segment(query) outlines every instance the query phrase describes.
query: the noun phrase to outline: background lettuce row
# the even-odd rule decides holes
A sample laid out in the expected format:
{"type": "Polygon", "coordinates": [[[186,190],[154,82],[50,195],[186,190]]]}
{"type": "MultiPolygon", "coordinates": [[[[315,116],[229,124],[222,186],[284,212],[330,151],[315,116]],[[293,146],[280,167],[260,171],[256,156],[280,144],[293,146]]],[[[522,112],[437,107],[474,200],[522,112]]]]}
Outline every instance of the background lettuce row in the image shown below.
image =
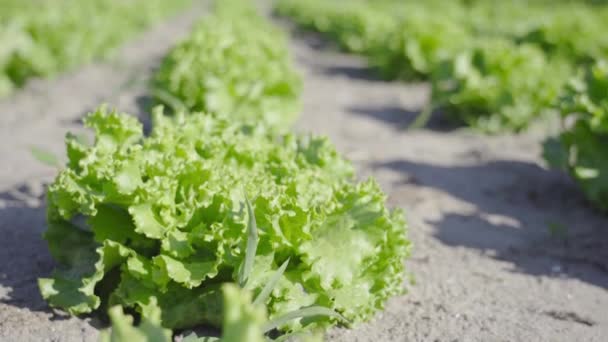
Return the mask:
{"type": "Polygon", "coordinates": [[[608,7],[598,4],[589,5],[593,1],[548,1],[512,0],[499,2],[484,0],[477,0],[470,9],[471,13],[468,19],[476,33],[484,35],[504,37],[520,43],[528,43],[536,45],[543,49],[547,54],[569,59],[574,63],[588,63],[591,59],[605,56],[608,52],[608,38],[600,33],[607,29],[608,7]]]}
{"type": "Polygon", "coordinates": [[[386,38],[386,33],[391,30],[397,22],[396,18],[379,7],[374,6],[370,3],[358,1],[314,1],[307,2],[295,0],[281,0],[276,3],[276,11],[280,14],[289,17],[304,28],[326,34],[338,43],[340,47],[348,51],[360,53],[366,53],[377,46],[381,46],[386,38]]]}
{"type": "Polygon", "coordinates": [[[418,10],[408,10],[408,18],[395,25],[395,29],[388,32],[383,36],[386,40],[382,46],[374,46],[368,53],[371,66],[377,69],[385,79],[421,80],[428,79],[433,71],[442,60],[450,58],[468,44],[471,38],[468,32],[456,21],[440,17],[427,11],[418,10]]]}
{"type": "Polygon", "coordinates": [[[568,77],[570,70],[568,64],[555,60],[549,60],[535,45],[517,45],[507,40],[494,39],[478,41],[473,48],[457,55],[454,59],[443,62],[435,71],[432,82],[432,105],[451,118],[489,133],[495,133],[508,129],[516,132],[525,129],[533,119],[552,107],[568,77]]]}
{"type": "Polygon", "coordinates": [[[219,1],[212,16],[204,18],[189,37],[175,47],[164,60],[154,80],[153,91],[158,102],[165,104],[175,109],[185,109],[189,111],[200,111],[248,124],[261,130],[285,132],[293,122],[299,109],[299,95],[301,87],[301,81],[292,64],[284,34],[257,14],[250,4],[242,1],[219,1]]]}
{"type": "MultiPolygon", "coordinates": [[[[108,310],[108,315],[111,321],[112,325],[111,329],[108,329],[101,332],[99,342],[169,342],[173,341],[172,336],[172,332],[168,329],[164,329],[160,324],[160,312],[158,309],[148,317],[143,317],[138,326],[134,326],[134,317],[124,313],[123,308],[119,306],[114,306],[108,310]]],[[[200,342],[206,342],[201,339],[200,342]]]]}
{"type": "Polygon", "coordinates": [[[107,55],[128,38],[158,20],[187,6],[192,0],[165,1],[161,0],[132,0],[128,1],[106,0],[54,0],[40,1],[2,0],[0,15],[0,97],[7,95],[15,88],[23,86],[28,79],[34,77],[47,77],[107,55]]]}
{"type": "MultiPolygon", "coordinates": [[[[247,195],[253,205],[260,238],[254,265],[247,288],[257,293],[285,260],[290,259],[288,267],[266,304],[270,318],[310,305],[319,305],[335,310],[354,322],[368,319],[383,306],[387,298],[402,292],[403,261],[408,249],[402,213],[385,209],[385,197],[374,181],[353,182],[351,165],[340,157],[326,138],[286,135],[279,138],[248,134],[241,125],[204,115],[166,117],[159,111],[155,112],[153,130],[149,137],[142,137],[142,125],[134,118],[101,109],[86,118],[86,124],[96,132],[96,141],[91,147],[68,135],[66,141],[69,163],[48,189],[48,230],[45,235],[52,255],[60,265],[52,277],[38,280],[42,295],[53,306],[77,315],[116,304],[136,309],[145,317],[150,317],[160,308],[162,325],[170,329],[186,328],[205,323],[220,326],[222,317],[221,283],[234,281],[243,262],[248,218],[243,204],[247,195]]],[[[307,323],[293,323],[283,329],[299,329],[301,324],[326,325],[329,319],[321,318],[307,323]]]]}
{"type": "Polygon", "coordinates": [[[389,297],[403,292],[404,261],[410,244],[405,237],[405,223],[401,212],[385,209],[385,196],[373,180],[358,183],[353,180],[353,169],[325,138],[285,134],[297,111],[300,80],[292,68],[284,36],[244,3],[236,0],[215,2],[214,14],[200,23],[190,38],[178,45],[165,59],[154,81],[154,93],[159,101],[171,106],[175,115],[167,118],[160,109],[154,112],[151,136],[143,137],[142,126],[135,118],[101,108],[87,117],[84,123],[95,131],[95,142],[91,145],[69,134],[66,138],[68,164],[48,189],[48,228],[45,237],[58,266],[51,278],[38,279],[42,296],[52,305],[77,315],[107,309],[116,326],[109,340],[130,337],[167,339],[169,329],[183,329],[207,323],[219,327],[230,318],[229,298],[222,302],[221,284],[237,280],[243,269],[251,219],[257,222],[259,239],[251,273],[243,287],[262,298],[269,320],[285,332],[337,323],[336,317],[354,322],[369,319],[389,297]],[[136,310],[143,317],[140,329],[134,329],[119,307],[136,310]],[[284,315],[308,309],[315,316],[283,322],[284,315]],[[279,279],[268,297],[259,295],[270,279],[279,279]],[[251,201],[254,212],[243,209],[251,201]]]}
{"type": "MultiPolygon", "coordinates": [[[[464,34],[477,38],[502,38],[518,43],[527,43],[536,45],[552,56],[564,57],[575,63],[587,62],[608,54],[608,38],[602,34],[608,27],[608,6],[592,5],[583,1],[510,0],[498,2],[491,0],[469,0],[453,1],[433,0],[423,1],[377,0],[330,1],[318,0],[278,0],[276,10],[279,14],[289,17],[302,27],[323,33],[335,40],[348,51],[372,55],[375,49],[381,55],[396,57],[401,54],[404,58],[403,67],[407,66],[408,51],[396,49],[399,39],[419,40],[423,42],[434,39],[442,41],[444,49],[460,44],[462,49],[466,49],[467,45],[460,35],[464,34]],[[429,20],[439,37],[433,37],[419,21],[429,20]]],[[[386,68],[394,72],[386,76],[409,78],[407,73],[401,73],[400,68],[386,68]]],[[[432,44],[428,44],[428,57],[431,63],[434,57],[432,44]]],[[[431,72],[427,71],[418,76],[430,77],[431,72]]],[[[453,54],[462,51],[452,50],[453,54]]]]}
{"type": "Polygon", "coordinates": [[[511,0],[507,1],[472,0],[452,1],[431,0],[427,1],[367,0],[346,1],[300,0],[279,0],[276,7],[277,13],[292,18],[299,26],[323,33],[336,41],[343,49],[365,55],[370,65],[388,79],[429,80],[433,83],[432,108],[441,107],[451,118],[489,133],[524,130],[541,113],[554,106],[561,88],[577,67],[608,53],[608,38],[602,33],[608,30],[608,6],[593,5],[583,2],[562,1],[557,7],[554,1],[511,0]]]}
{"type": "Polygon", "coordinates": [[[448,56],[463,44],[468,37],[465,30],[452,17],[437,16],[437,10],[447,13],[453,13],[459,8],[450,2],[438,1],[427,1],[423,5],[413,4],[408,2],[355,0],[351,1],[329,1],[313,0],[309,1],[291,0],[279,0],[276,6],[276,13],[290,18],[303,28],[319,32],[335,40],[343,50],[362,54],[368,58],[370,65],[379,71],[384,78],[391,79],[419,80],[428,78],[434,64],[442,57],[448,56]]]}
{"type": "Polygon", "coordinates": [[[560,102],[562,115],[564,119],[565,128],[558,141],[549,141],[545,147],[545,156],[552,165],[566,169],[578,183],[589,200],[601,210],[608,211],[608,62],[601,60],[570,82],[560,102]]]}

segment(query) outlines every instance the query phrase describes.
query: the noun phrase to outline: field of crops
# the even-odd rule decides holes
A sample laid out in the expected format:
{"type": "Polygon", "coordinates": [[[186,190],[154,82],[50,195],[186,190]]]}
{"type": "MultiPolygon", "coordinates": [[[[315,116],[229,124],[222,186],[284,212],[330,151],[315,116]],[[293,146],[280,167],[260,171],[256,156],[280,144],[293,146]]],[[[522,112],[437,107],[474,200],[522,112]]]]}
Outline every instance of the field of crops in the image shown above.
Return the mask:
{"type": "Polygon", "coordinates": [[[89,1],[0,1],[0,146],[0,237],[0,318],[0,341],[420,341],[604,341],[608,336],[608,233],[608,35],[608,6],[599,1],[467,0],[450,1],[344,0],[89,1]]]}
{"type": "Polygon", "coordinates": [[[435,110],[456,122],[470,126],[486,133],[521,132],[541,117],[561,116],[570,120],[560,139],[547,142],[547,157],[554,166],[567,170],[578,181],[590,200],[600,209],[608,210],[608,167],[603,165],[608,158],[608,87],[608,70],[606,66],[608,53],[608,8],[582,2],[564,2],[555,7],[555,2],[514,0],[501,2],[485,1],[429,1],[422,4],[404,1],[314,1],[283,0],[278,2],[277,12],[292,19],[304,28],[327,34],[345,50],[365,55],[370,65],[386,78],[404,80],[429,80],[432,86],[430,105],[413,126],[424,125],[428,115],[435,110]]]}

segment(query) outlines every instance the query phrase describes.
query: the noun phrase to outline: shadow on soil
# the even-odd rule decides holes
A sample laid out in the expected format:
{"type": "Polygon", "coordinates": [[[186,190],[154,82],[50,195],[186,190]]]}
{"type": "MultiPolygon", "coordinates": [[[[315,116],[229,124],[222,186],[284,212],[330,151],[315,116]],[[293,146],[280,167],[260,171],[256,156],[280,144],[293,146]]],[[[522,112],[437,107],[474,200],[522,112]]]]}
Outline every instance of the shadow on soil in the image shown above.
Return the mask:
{"type": "Polygon", "coordinates": [[[472,248],[514,265],[514,271],[540,276],[570,277],[608,289],[608,238],[607,219],[589,208],[574,184],[565,175],[544,169],[535,164],[518,161],[503,161],[481,162],[476,165],[447,167],[401,160],[395,160],[390,162],[374,164],[373,168],[386,168],[399,173],[403,177],[392,186],[409,186],[434,188],[473,205],[474,209],[470,214],[446,213],[440,220],[427,222],[435,228],[435,237],[446,245],[472,248]]]}
{"type": "Polygon", "coordinates": [[[45,208],[42,195],[38,193],[32,194],[27,187],[23,186],[0,194],[0,243],[0,260],[5,261],[0,264],[0,285],[9,289],[7,298],[3,298],[0,302],[13,306],[25,308],[34,311],[52,312],[40,295],[37,284],[37,278],[50,275],[54,265],[42,235],[46,228],[45,215],[45,208]]]}
{"type": "MultiPolygon", "coordinates": [[[[398,80],[387,81],[381,77],[379,71],[368,65],[364,57],[341,52],[335,44],[320,34],[307,32],[296,29],[291,29],[294,39],[300,42],[309,49],[316,52],[321,51],[330,52],[319,58],[319,54],[311,54],[307,49],[295,54],[300,63],[306,65],[316,73],[331,77],[343,77],[356,82],[377,84],[406,84],[398,80]]],[[[422,108],[403,108],[396,105],[388,105],[374,106],[367,105],[349,108],[348,112],[355,115],[369,117],[392,126],[398,130],[406,129],[417,119],[422,112],[422,108]]],[[[424,126],[428,129],[445,132],[454,130],[463,127],[446,120],[439,111],[434,111],[424,126]]]]}
{"type": "MultiPolygon", "coordinates": [[[[44,199],[44,190],[47,184],[37,184],[32,192],[31,184],[22,186],[0,193],[0,256],[0,260],[6,261],[0,263],[0,285],[9,291],[4,297],[0,297],[0,303],[6,305],[29,310],[29,311],[49,314],[48,319],[52,321],[67,320],[72,319],[69,314],[51,309],[43,299],[40,294],[37,281],[39,277],[47,277],[52,274],[55,264],[48,250],[46,242],[43,238],[43,234],[46,229],[46,205],[44,199]]],[[[95,317],[86,321],[92,326],[98,328],[105,327],[103,323],[95,317]]]]}
{"type": "Polygon", "coordinates": [[[406,129],[416,118],[421,113],[418,111],[414,111],[405,109],[398,106],[394,106],[366,107],[359,106],[348,108],[348,112],[354,114],[354,115],[370,117],[374,119],[390,125],[396,129],[406,129]]]}
{"type": "MultiPolygon", "coordinates": [[[[421,114],[421,110],[413,110],[404,108],[397,106],[356,106],[348,109],[348,113],[355,115],[368,117],[384,123],[397,130],[405,130],[409,128],[421,114]]],[[[440,113],[433,113],[424,127],[426,129],[441,132],[451,132],[461,127],[444,119],[440,113]]]]}
{"type": "Polygon", "coordinates": [[[145,95],[141,95],[143,96],[139,96],[135,99],[138,108],[137,112],[137,116],[140,121],[143,125],[144,133],[147,137],[151,133],[152,127],[152,122],[150,113],[156,104],[154,100],[151,96],[145,95]]]}

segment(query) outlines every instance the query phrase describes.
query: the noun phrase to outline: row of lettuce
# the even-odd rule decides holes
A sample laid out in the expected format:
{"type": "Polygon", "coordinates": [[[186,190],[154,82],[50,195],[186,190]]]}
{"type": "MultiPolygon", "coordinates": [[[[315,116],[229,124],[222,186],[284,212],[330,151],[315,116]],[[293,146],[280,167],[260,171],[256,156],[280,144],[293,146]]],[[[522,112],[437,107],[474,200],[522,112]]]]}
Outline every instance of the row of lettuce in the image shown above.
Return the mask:
{"type": "Polygon", "coordinates": [[[42,1],[0,0],[0,97],[6,96],[24,85],[29,79],[37,77],[50,77],[75,67],[109,55],[123,42],[152,24],[191,4],[192,0],[132,0],[128,1],[106,0],[50,0],[42,1]]]}
{"type": "MultiPolygon", "coordinates": [[[[171,340],[171,333],[203,325],[224,329],[222,341],[260,341],[307,332],[337,324],[357,323],[371,318],[391,296],[403,293],[404,261],[409,249],[402,212],[387,210],[384,195],[374,180],[356,182],[351,164],[339,155],[327,138],[289,133],[289,128],[296,116],[301,83],[292,66],[285,36],[263,19],[247,1],[220,0],[189,36],[167,55],[152,83],[152,93],[168,110],[158,107],[153,111],[151,133],[144,136],[142,124],[134,117],[101,108],[86,117],[85,124],[96,132],[94,144],[69,134],[66,138],[68,163],[48,189],[48,229],[45,235],[51,253],[59,265],[51,277],[38,280],[42,296],[52,305],[75,315],[108,310],[114,328],[101,336],[104,341],[171,340]],[[124,309],[141,317],[139,328],[133,326],[133,317],[124,314],[124,309]]],[[[188,341],[217,340],[189,335],[188,341]]]]}
{"type": "Polygon", "coordinates": [[[365,0],[341,1],[307,0],[277,0],[276,12],[290,18],[303,28],[320,32],[332,38],[343,49],[364,55],[372,66],[386,78],[410,81],[429,80],[432,86],[431,105],[417,123],[423,122],[433,109],[455,121],[488,133],[521,132],[538,119],[561,115],[564,124],[562,136],[547,143],[546,155],[552,165],[563,167],[579,182],[589,199],[599,208],[608,211],[608,72],[605,61],[608,51],[608,6],[587,2],[527,0],[492,1],[488,0],[429,1],[365,0]]]}
{"type": "Polygon", "coordinates": [[[212,113],[232,121],[242,122],[252,130],[283,133],[287,131],[296,118],[299,108],[300,80],[292,65],[287,48],[287,39],[282,32],[257,14],[250,6],[234,9],[230,6],[231,0],[224,6],[216,7],[216,15],[205,19],[196,27],[191,35],[172,50],[162,63],[154,79],[153,93],[157,101],[169,107],[174,111],[190,111],[212,113]],[[226,16],[239,19],[231,23],[225,23],[226,16]]]}

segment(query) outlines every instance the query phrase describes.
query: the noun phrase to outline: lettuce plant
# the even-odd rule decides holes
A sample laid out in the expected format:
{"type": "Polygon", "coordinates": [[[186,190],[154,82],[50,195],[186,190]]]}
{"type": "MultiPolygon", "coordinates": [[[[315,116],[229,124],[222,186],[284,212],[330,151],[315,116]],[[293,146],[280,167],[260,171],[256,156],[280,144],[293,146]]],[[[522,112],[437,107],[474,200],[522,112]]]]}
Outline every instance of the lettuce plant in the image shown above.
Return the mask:
{"type": "Polygon", "coordinates": [[[427,79],[437,67],[442,60],[452,57],[466,46],[470,39],[470,33],[465,30],[460,23],[449,17],[437,17],[435,13],[419,7],[416,11],[410,11],[408,17],[396,24],[394,29],[386,32],[384,44],[375,47],[368,53],[371,65],[378,69],[384,78],[390,79],[395,78],[407,80],[416,80],[427,79]]]}
{"type": "Polygon", "coordinates": [[[464,51],[453,58],[442,63],[435,71],[432,81],[432,106],[440,109],[450,118],[489,133],[495,133],[503,131],[520,131],[526,128],[532,121],[552,106],[568,76],[570,69],[568,65],[557,60],[549,61],[540,49],[531,45],[517,45],[507,40],[494,39],[478,41],[473,48],[464,51]]]}
{"type": "Polygon", "coordinates": [[[293,122],[299,109],[299,95],[301,87],[301,81],[292,64],[285,37],[282,32],[275,28],[242,1],[219,1],[212,15],[203,19],[189,37],[175,47],[164,60],[154,79],[153,91],[158,102],[165,104],[178,110],[199,111],[241,122],[261,130],[285,132],[293,122]]]}
{"type": "Polygon", "coordinates": [[[589,200],[601,210],[608,211],[608,65],[606,61],[601,60],[570,82],[560,100],[560,107],[564,123],[564,130],[557,142],[550,142],[545,145],[545,157],[553,166],[565,169],[578,183],[589,200]]]}
{"type": "MultiPolygon", "coordinates": [[[[135,118],[101,109],[87,116],[85,123],[96,132],[96,141],[90,147],[69,134],[66,139],[68,163],[48,189],[48,228],[45,237],[58,266],[52,277],[38,280],[42,295],[51,305],[77,315],[116,305],[133,309],[151,321],[158,311],[163,327],[173,329],[189,328],[201,324],[222,325],[221,283],[238,282],[258,296],[282,264],[289,261],[274,288],[263,301],[271,320],[293,311],[319,306],[339,313],[353,323],[368,319],[392,296],[403,292],[403,261],[408,249],[402,213],[385,209],[385,196],[373,180],[357,183],[352,178],[352,168],[325,138],[287,134],[278,138],[271,135],[252,134],[241,124],[204,115],[163,116],[160,109],[153,114],[153,129],[149,137],[142,136],[142,126],[135,118]],[[245,258],[251,239],[251,221],[257,224],[255,258],[245,258]]],[[[324,317],[287,322],[278,328],[287,331],[336,323],[334,318],[324,317]]]]}

